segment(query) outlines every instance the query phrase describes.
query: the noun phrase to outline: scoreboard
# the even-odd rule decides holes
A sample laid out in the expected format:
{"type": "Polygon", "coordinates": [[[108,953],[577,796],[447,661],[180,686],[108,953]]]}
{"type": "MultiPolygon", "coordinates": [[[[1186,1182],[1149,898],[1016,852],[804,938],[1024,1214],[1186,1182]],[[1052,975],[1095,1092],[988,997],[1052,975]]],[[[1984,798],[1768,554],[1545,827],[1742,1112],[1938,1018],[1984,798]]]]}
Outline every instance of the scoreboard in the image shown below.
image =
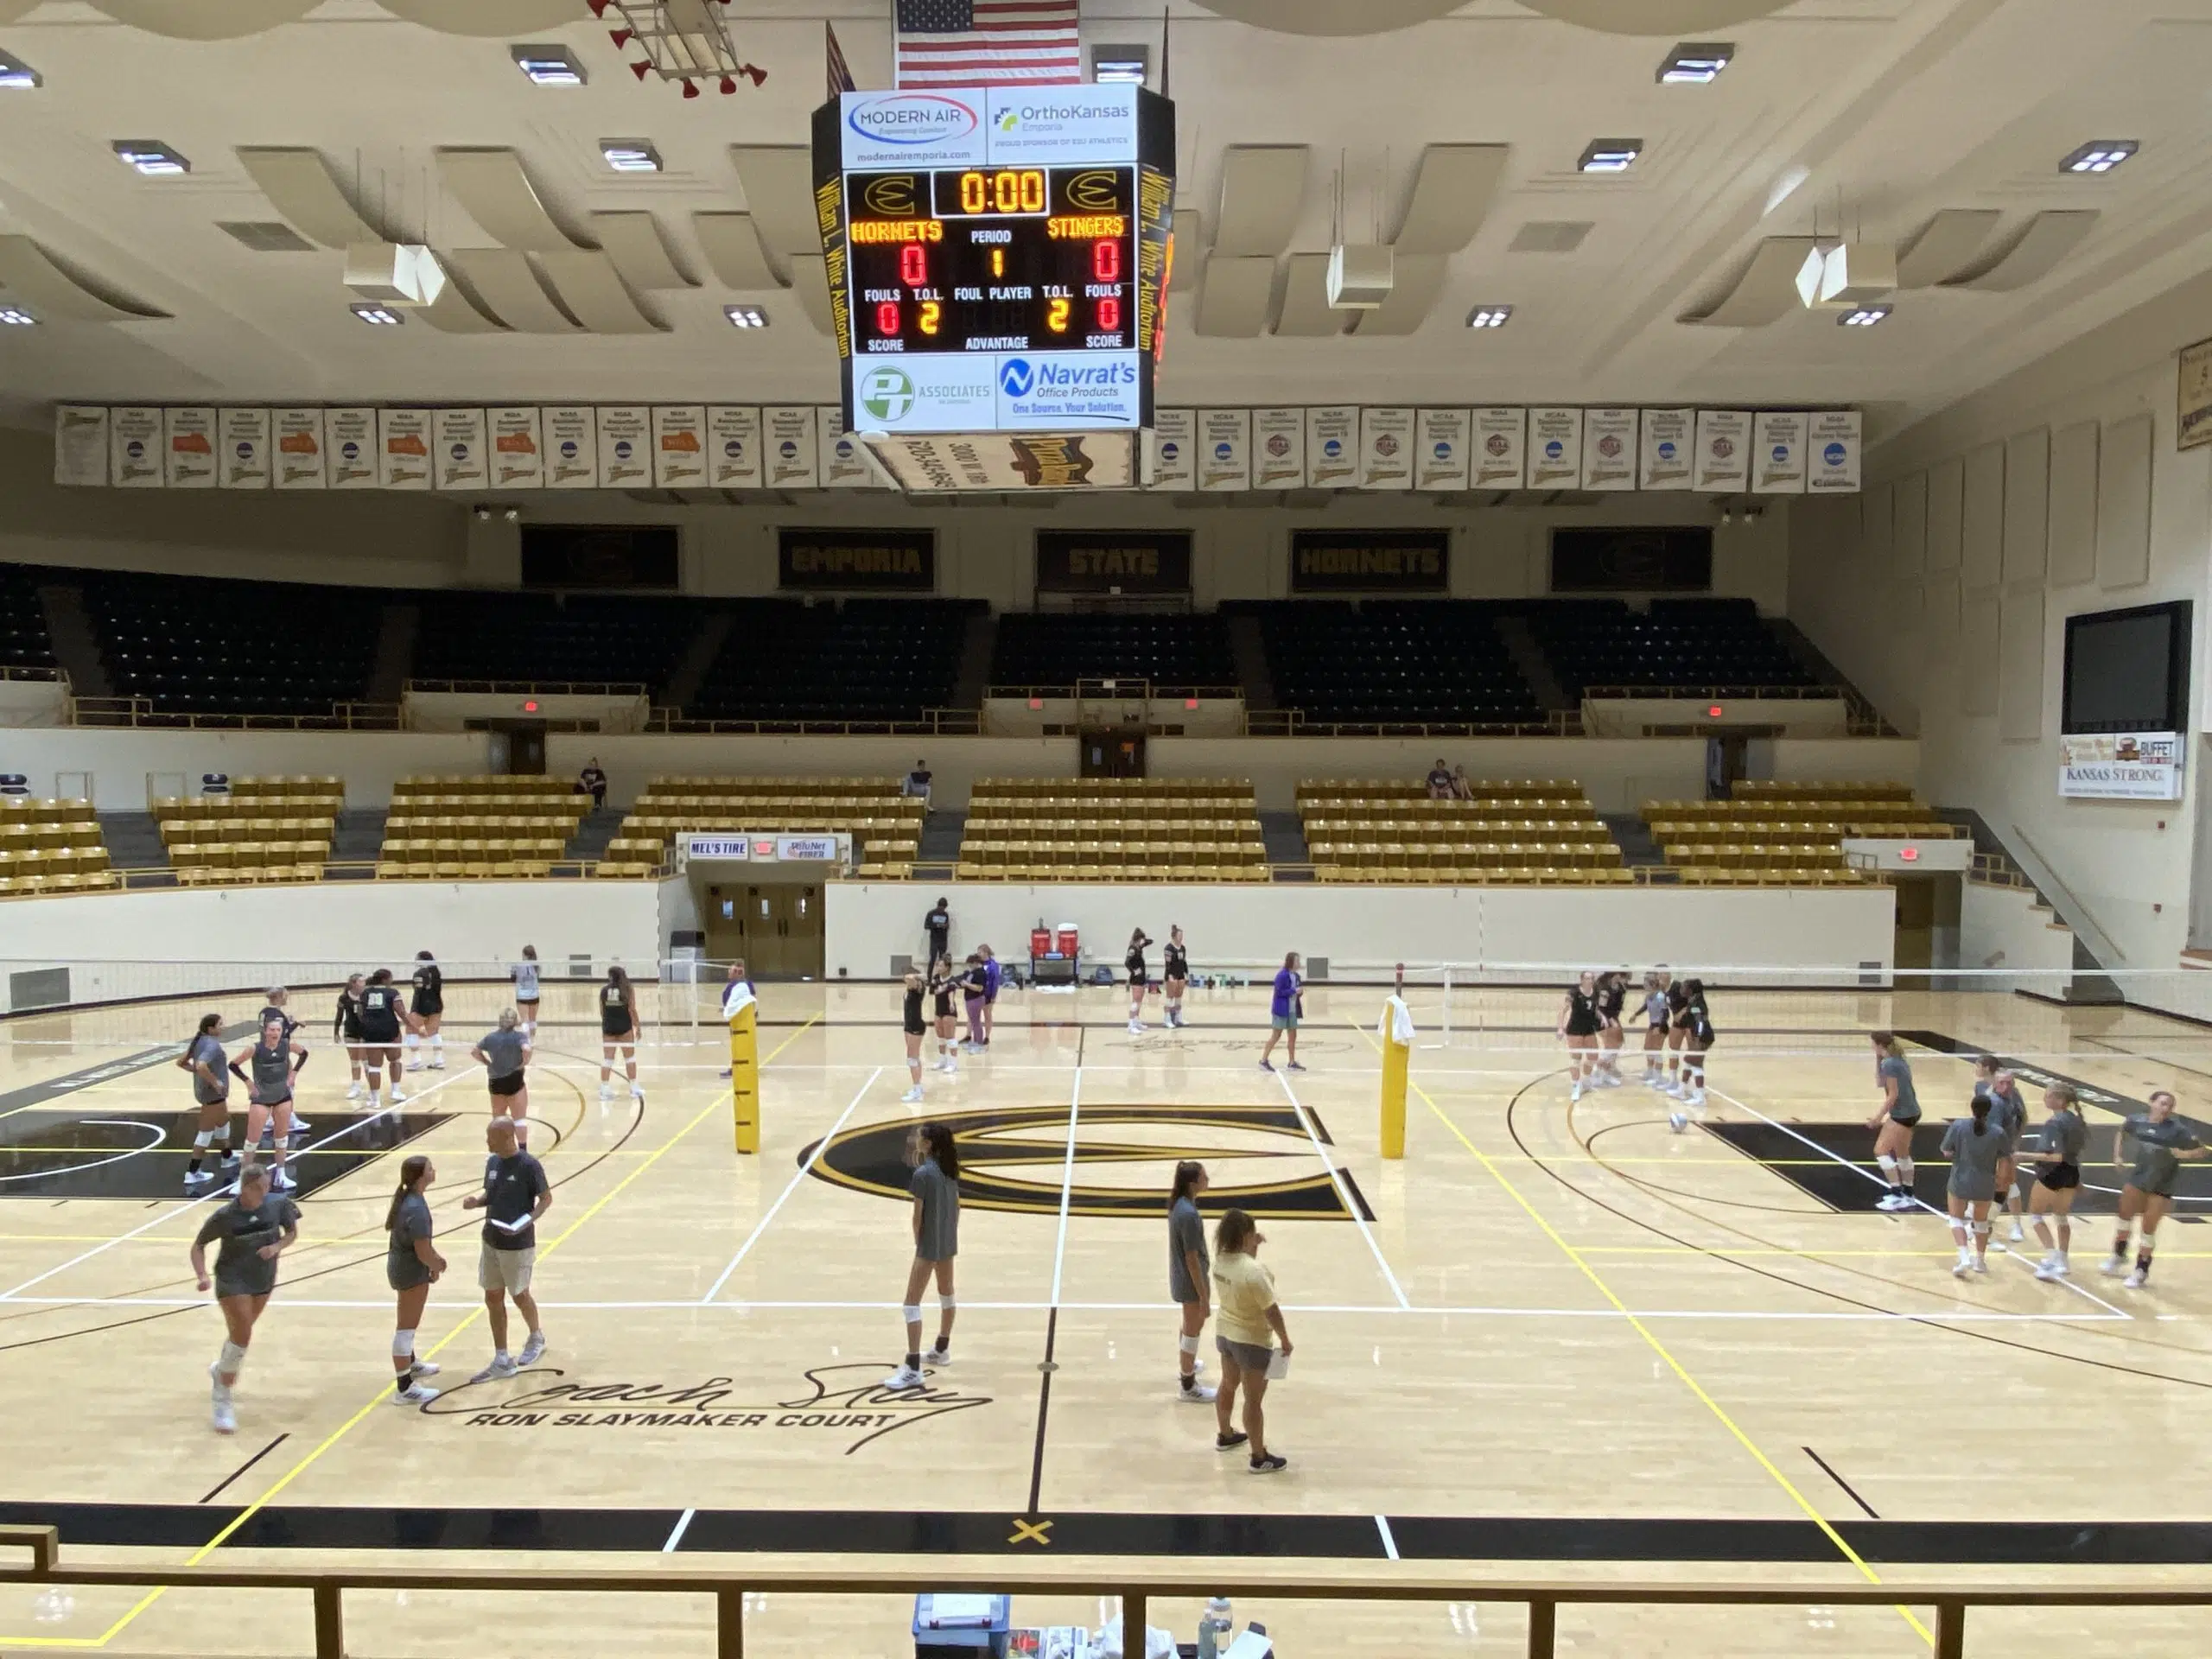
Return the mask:
{"type": "MultiPolygon", "coordinates": [[[[882,436],[1129,434],[1126,446],[1098,442],[1076,451],[1094,460],[1137,451],[1133,435],[1152,423],[1154,368],[1164,335],[1164,305],[1171,264],[1173,105],[1136,86],[1112,85],[847,94],[817,110],[813,125],[816,193],[847,424],[883,457],[882,436]]],[[[950,466],[954,448],[913,443],[906,450],[950,466]]]]}

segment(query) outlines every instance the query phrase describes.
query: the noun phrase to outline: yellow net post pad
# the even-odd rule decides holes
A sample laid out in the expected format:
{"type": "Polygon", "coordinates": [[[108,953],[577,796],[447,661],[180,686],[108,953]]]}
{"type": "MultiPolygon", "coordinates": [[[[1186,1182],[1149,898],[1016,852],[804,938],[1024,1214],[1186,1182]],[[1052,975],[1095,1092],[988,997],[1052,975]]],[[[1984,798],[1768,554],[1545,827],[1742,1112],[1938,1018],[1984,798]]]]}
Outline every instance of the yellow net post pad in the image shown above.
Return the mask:
{"type": "Polygon", "coordinates": [[[1380,1153],[1385,1160],[1402,1160],[1405,1154],[1410,1043],[1400,1040],[1401,1026],[1397,1016],[1405,1010],[1402,999],[1393,996],[1386,1005],[1379,1032],[1382,1052],[1380,1120],[1380,1153]]]}
{"type": "Polygon", "coordinates": [[[741,1154],[757,1154],[760,1150],[760,1125],[755,1004],[749,1000],[728,1017],[730,1040],[730,1079],[735,1151],[741,1154]]]}

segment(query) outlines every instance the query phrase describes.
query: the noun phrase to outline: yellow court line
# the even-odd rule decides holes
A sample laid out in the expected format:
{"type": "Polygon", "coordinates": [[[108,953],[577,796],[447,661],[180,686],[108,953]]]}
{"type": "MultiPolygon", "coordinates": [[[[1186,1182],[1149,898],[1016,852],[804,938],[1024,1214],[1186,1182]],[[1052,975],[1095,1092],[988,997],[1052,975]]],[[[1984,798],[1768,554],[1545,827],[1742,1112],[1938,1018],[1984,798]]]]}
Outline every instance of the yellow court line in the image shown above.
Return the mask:
{"type": "MultiPolygon", "coordinates": [[[[1868,1582],[1878,1585],[1884,1581],[1716,1400],[1696,1380],[1649,1327],[1624,1302],[1576,1247],[1565,1239],[1510,1179],[1490,1156],[1476,1145],[1416,1083],[1410,1085],[1423,1102],[1555,1246],[1559,1249],[1689,1390],[1868,1582]]],[[[1935,1636],[1910,1608],[1899,1603],[1896,1609],[1928,1646],[1934,1647],[1935,1636]]],[[[1372,1044],[1375,1039],[1363,1026],[1356,1027],[1372,1044]]]]}
{"type": "MultiPolygon", "coordinates": [[[[388,1403],[393,1396],[388,1389],[380,1392],[296,1463],[187,1560],[188,1567],[200,1565],[352,1430],[388,1403]]],[[[730,1099],[730,1090],[723,1090],[671,1138],[542,1249],[540,1257],[548,1256],[652,1167],[653,1164],[730,1099]]],[[[171,1587],[156,1586],[98,1637],[27,1637],[0,1635],[0,1646],[86,1649],[105,1647],[171,1587]]],[[[433,1357],[466,1332],[485,1312],[480,1303],[423,1356],[433,1357]]],[[[801,1025],[761,1062],[763,1068],[818,1020],[818,1014],[801,1025]]]]}

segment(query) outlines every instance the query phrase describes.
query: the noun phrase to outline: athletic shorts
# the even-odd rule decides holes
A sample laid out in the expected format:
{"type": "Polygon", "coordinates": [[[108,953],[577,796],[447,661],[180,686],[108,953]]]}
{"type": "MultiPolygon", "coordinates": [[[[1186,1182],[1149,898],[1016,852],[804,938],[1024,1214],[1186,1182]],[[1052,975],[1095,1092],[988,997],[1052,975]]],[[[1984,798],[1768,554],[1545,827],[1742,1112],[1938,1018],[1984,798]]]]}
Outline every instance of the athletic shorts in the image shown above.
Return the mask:
{"type": "Polygon", "coordinates": [[[2081,1174],[2079,1164],[2072,1162],[2061,1162],[2044,1166],[2035,1176],[2036,1181],[2053,1191],[2076,1190],[2081,1185],[2081,1174]]]}
{"type": "Polygon", "coordinates": [[[537,1249],[535,1246],[518,1249],[499,1249],[485,1240],[480,1250],[479,1287],[485,1290],[502,1289],[513,1295],[530,1291],[537,1249]]]}
{"type": "Polygon", "coordinates": [[[523,1071],[504,1076],[489,1077],[487,1085],[489,1093],[493,1096],[510,1097],[520,1094],[525,1086],[526,1074],[523,1071]]]}
{"type": "Polygon", "coordinates": [[[435,997],[418,995],[413,999],[412,1012],[417,1018],[435,1015],[442,1016],[443,1010],[442,997],[435,997]]]}
{"type": "Polygon", "coordinates": [[[903,1028],[906,1036],[919,1037],[927,1034],[928,1027],[925,1024],[913,1023],[904,1023],[903,1028]]]}
{"type": "Polygon", "coordinates": [[[389,1034],[380,1032],[365,1032],[357,1039],[362,1046],[373,1048],[395,1047],[400,1046],[402,1039],[397,1028],[394,1028],[389,1034]]]}
{"type": "Polygon", "coordinates": [[[251,1103],[266,1109],[273,1109],[279,1106],[289,1106],[293,1103],[294,1096],[291,1091],[288,1090],[284,1094],[278,1097],[271,1099],[261,1099],[257,1097],[251,1100],[251,1103]]]}
{"type": "Polygon", "coordinates": [[[626,1023],[617,1028],[611,1028],[603,1020],[602,1027],[602,1041],[613,1041],[627,1042],[635,1037],[634,1028],[626,1023]]]}
{"type": "Polygon", "coordinates": [[[1270,1346],[1237,1342],[1217,1334],[1216,1345],[1217,1352],[1234,1360],[1242,1371],[1265,1377],[1274,1351],[1270,1346]]]}
{"type": "Polygon", "coordinates": [[[1271,1027],[1278,1031],[1295,1031],[1299,1025],[1299,1017],[1295,1013],[1288,1014],[1277,1014],[1271,1016],[1271,1027]]]}

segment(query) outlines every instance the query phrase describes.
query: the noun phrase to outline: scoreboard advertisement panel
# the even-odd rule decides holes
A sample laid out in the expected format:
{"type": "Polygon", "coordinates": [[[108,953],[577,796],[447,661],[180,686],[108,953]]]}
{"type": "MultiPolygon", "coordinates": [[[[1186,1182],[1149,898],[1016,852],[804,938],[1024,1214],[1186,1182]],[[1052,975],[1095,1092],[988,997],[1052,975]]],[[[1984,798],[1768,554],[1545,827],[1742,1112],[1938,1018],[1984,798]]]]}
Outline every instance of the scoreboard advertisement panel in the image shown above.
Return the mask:
{"type": "Polygon", "coordinates": [[[1090,86],[846,93],[813,118],[817,201],[849,429],[865,435],[1130,433],[1152,423],[1154,367],[1164,334],[1164,301],[1171,264],[1173,105],[1136,86],[1090,86]]]}

